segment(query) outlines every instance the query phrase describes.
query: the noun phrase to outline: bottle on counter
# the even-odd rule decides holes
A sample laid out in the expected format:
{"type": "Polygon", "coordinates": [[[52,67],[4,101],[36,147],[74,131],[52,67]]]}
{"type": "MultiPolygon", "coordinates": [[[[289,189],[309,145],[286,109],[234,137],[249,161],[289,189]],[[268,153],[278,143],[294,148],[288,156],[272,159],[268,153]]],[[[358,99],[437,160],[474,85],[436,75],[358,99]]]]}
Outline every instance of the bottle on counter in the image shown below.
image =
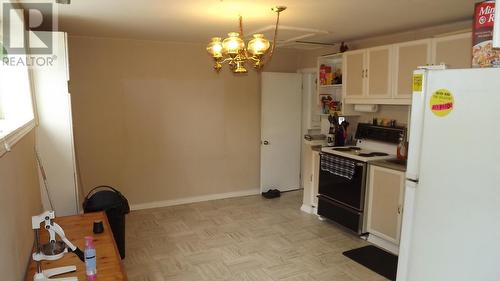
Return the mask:
{"type": "Polygon", "coordinates": [[[400,160],[406,160],[407,158],[407,145],[405,141],[404,136],[405,135],[401,134],[399,139],[399,143],[397,147],[397,159],[400,160]]]}
{"type": "Polygon", "coordinates": [[[97,279],[96,258],[96,251],[92,236],[86,236],[85,239],[85,256],[86,274],[87,280],[91,281],[97,279]]]}

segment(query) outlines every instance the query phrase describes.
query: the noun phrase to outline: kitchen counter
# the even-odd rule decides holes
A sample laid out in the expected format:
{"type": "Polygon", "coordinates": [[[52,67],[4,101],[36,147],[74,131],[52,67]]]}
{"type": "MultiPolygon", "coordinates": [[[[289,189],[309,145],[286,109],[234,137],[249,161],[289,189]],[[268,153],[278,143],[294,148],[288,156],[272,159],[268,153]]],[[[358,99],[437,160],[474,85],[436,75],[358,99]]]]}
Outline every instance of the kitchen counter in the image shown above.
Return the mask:
{"type": "Polygon", "coordinates": [[[311,146],[311,148],[312,150],[317,152],[321,152],[321,148],[324,146],[320,145],[314,145],[316,146],[311,146]]]}
{"type": "Polygon", "coordinates": [[[399,163],[391,162],[397,160],[395,159],[390,159],[388,160],[383,160],[373,161],[369,162],[369,164],[382,167],[391,169],[403,172],[406,172],[406,163],[399,163]]]}
{"type": "Polygon", "coordinates": [[[305,139],[303,140],[306,145],[315,146],[317,146],[326,145],[326,140],[317,140],[319,139],[311,140],[307,140],[305,139]]]}

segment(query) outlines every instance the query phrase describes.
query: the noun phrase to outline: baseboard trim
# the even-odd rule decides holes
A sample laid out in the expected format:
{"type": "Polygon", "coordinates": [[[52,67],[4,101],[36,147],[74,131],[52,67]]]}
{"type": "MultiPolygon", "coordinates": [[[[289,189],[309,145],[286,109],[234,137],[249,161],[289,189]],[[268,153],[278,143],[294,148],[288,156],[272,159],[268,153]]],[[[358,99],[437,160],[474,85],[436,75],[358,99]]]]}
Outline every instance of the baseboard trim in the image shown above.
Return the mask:
{"type": "Polygon", "coordinates": [[[156,208],[172,206],[199,202],[230,198],[248,196],[260,194],[260,189],[251,189],[247,190],[232,192],[214,194],[199,196],[181,198],[177,199],[160,201],[156,201],[148,203],[134,204],[131,205],[131,210],[139,210],[156,208]]]}
{"type": "Polygon", "coordinates": [[[315,213],[314,212],[312,207],[308,205],[304,204],[303,204],[300,209],[301,211],[311,214],[315,213]]]}
{"type": "Polygon", "coordinates": [[[400,254],[399,253],[399,246],[394,244],[395,243],[390,242],[375,235],[371,234],[369,234],[367,241],[388,251],[396,255],[400,254]]]}

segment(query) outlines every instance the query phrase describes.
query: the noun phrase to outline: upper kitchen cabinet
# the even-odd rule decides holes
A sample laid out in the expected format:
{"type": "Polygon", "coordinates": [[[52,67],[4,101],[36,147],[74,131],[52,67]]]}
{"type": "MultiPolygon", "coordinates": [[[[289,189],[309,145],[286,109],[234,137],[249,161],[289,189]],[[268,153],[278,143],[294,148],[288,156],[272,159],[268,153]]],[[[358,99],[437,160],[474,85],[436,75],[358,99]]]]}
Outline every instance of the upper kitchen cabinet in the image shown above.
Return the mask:
{"type": "Polygon", "coordinates": [[[348,52],[344,54],[344,67],[343,86],[344,97],[349,98],[360,98],[364,97],[365,87],[365,64],[366,50],[360,50],[358,51],[354,51],[348,52]]]}
{"type": "Polygon", "coordinates": [[[383,46],[381,47],[372,48],[367,50],[367,62],[364,76],[367,84],[366,89],[366,96],[369,98],[391,98],[391,62],[392,48],[389,46],[383,46]]]}
{"type": "Polygon", "coordinates": [[[442,37],[437,37],[432,40],[433,60],[433,64],[439,64],[443,63],[447,65],[450,69],[471,68],[472,54],[472,35],[469,31],[468,33],[466,33],[442,37]]]}
{"type": "Polygon", "coordinates": [[[396,99],[393,92],[393,78],[398,76],[393,71],[398,67],[394,65],[396,61],[394,57],[395,48],[394,45],[387,45],[378,47],[348,52],[344,54],[344,95],[346,103],[351,104],[406,104],[410,102],[396,99]]]}
{"type": "Polygon", "coordinates": [[[411,103],[412,89],[412,78],[413,72],[419,66],[431,64],[431,39],[424,39],[426,40],[421,40],[402,43],[394,45],[394,52],[395,56],[394,61],[395,61],[393,70],[394,78],[394,83],[393,98],[398,99],[406,99],[409,105],[411,103]]]}
{"type": "Polygon", "coordinates": [[[410,105],[412,98],[412,74],[420,66],[445,63],[449,68],[471,68],[471,33],[469,33],[426,39],[346,52],[344,58],[343,96],[345,104],[389,104],[410,105]]]}

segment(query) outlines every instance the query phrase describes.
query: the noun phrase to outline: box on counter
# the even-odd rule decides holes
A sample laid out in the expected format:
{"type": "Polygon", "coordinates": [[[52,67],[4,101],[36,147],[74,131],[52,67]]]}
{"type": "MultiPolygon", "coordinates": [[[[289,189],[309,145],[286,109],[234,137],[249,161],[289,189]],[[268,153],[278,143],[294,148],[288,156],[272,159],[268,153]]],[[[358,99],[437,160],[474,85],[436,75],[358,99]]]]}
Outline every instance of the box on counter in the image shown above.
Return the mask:
{"type": "Polygon", "coordinates": [[[475,4],[475,8],[473,28],[472,67],[476,68],[489,67],[500,67],[500,49],[493,49],[493,32],[494,24],[495,4],[495,0],[489,0],[481,2],[475,4]]]}

